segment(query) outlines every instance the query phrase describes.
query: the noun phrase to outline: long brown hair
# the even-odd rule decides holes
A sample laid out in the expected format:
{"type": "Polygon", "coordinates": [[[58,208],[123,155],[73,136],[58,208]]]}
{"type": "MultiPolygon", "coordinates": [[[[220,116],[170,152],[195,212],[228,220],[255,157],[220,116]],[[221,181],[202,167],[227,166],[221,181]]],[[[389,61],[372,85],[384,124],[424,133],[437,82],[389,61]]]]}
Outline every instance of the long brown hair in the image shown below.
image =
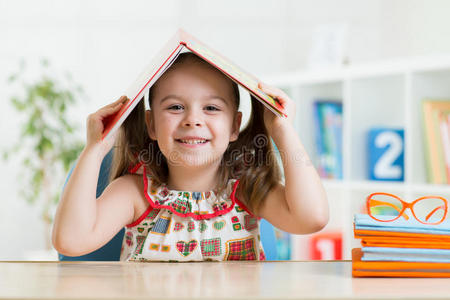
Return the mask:
{"type": "MultiPolygon", "coordinates": [[[[237,140],[229,143],[228,149],[224,152],[218,171],[219,181],[215,191],[221,194],[225,189],[230,178],[240,179],[237,194],[244,198],[242,200],[253,213],[257,214],[260,207],[269,191],[281,181],[281,174],[272,143],[265,126],[263,116],[265,107],[251,95],[251,103],[252,109],[249,121],[245,128],[240,132],[237,140]]],[[[110,175],[110,181],[128,173],[129,168],[143,161],[153,178],[152,184],[156,188],[168,182],[169,172],[166,158],[161,152],[157,142],[148,136],[145,120],[145,102],[141,100],[127,118],[121,127],[115,146],[112,167],[110,175]]],[[[168,72],[176,66],[189,60],[209,65],[195,54],[188,52],[180,55],[170,68],[165,72],[168,72]]],[[[235,82],[223,75],[224,79],[229,81],[232,87],[237,112],[240,103],[239,88],[235,82]]],[[[149,105],[150,109],[155,84],[149,91],[149,105]]]]}

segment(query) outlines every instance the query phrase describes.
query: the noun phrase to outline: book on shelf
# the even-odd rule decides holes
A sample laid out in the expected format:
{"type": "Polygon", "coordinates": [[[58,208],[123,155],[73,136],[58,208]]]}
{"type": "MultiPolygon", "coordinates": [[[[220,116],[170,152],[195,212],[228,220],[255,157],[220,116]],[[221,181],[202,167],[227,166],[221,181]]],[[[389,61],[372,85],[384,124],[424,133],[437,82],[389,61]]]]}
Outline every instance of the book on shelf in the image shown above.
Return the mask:
{"type": "Polygon", "coordinates": [[[446,101],[430,100],[425,100],[423,103],[423,115],[425,158],[427,170],[428,182],[436,184],[450,184],[450,154],[448,149],[450,148],[448,134],[450,124],[449,120],[450,116],[450,100],[446,101]]]}
{"type": "Polygon", "coordinates": [[[275,239],[275,244],[277,251],[277,260],[290,260],[291,258],[291,235],[287,232],[281,230],[274,227],[275,239]]]}
{"type": "Polygon", "coordinates": [[[315,138],[318,159],[317,163],[317,167],[319,174],[322,178],[337,179],[342,179],[343,172],[342,169],[343,162],[342,161],[342,102],[329,100],[316,100],[313,104],[315,138]]]}
{"type": "Polygon", "coordinates": [[[442,143],[444,156],[445,166],[447,178],[447,183],[450,183],[450,111],[446,113],[441,112],[439,115],[439,125],[442,143]]]}
{"type": "Polygon", "coordinates": [[[171,65],[181,53],[190,51],[216,68],[245,89],[275,114],[279,116],[287,116],[285,111],[278,101],[267,94],[258,88],[259,80],[255,77],[242,69],[223,56],[182,29],[179,29],[175,34],[165,45],[147,66],[143,70],[136,80],[131,84],[125,93],[129,100],[116,114],[105,121],[105,129],[103,135],[103,139],[109,136],[118,129],[130,113],[144,96],[150,88],[171,65]]]}

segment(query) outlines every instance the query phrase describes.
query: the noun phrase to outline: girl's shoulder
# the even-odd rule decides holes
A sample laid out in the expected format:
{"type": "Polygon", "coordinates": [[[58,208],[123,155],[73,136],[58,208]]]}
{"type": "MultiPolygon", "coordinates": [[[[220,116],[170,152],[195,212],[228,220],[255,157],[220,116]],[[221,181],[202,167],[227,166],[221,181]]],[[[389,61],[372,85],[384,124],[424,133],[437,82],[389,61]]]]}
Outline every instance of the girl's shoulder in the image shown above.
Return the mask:
{"type": "Polygon", "coordinates": [[[123,191],[124,194],[127,194],[131,196],[134,194],[143,196],[143,186],[142,177],[138,175],[134,174],[126,174],[117,178],[110,183],[110,185],[114,186],[114,189],[118,191],[123,191]]]}
{"type": "Polygon", "coordinates": [[[116,179],[120,179],[126,184],[133,184],[131,185],[138,184],[142,184],[142,175],[140,174],[133,174],[129,173],[123,175],[116,179]]]}
{"type": "Polygon", "coordinates": [[[280,202],[277,200],[284,196],[284,184],[278,181],[272,188],[268,190],[264,197],[261,201],[261,203],[251,203],[248,193],[244,189],[244,185],[238,185],[235,193],[236,197],[236,201],[239,205],[244,207],[248,213],[253,215],[258,218],[264,218],[264,211],[271,210],[275,205],[266,205],[270,202],[276,202],[275,207],[280,202]],[[257,205],[258,207],[256,214],[252,209],[252,205],[257,205]]]}
{"type": "Polygon", "coordinates": [[[126,200],[130,201],[133,207],[134,211],[134,216],[133,220],[144,211],[148,208],[148,204],[145,197],[144,190],[144,184],[142,180],[142,175],[134,174],[126,174],[121,176],[114,180],[111,184],[114,184],[116,189],[121,193],[126,200]]]}

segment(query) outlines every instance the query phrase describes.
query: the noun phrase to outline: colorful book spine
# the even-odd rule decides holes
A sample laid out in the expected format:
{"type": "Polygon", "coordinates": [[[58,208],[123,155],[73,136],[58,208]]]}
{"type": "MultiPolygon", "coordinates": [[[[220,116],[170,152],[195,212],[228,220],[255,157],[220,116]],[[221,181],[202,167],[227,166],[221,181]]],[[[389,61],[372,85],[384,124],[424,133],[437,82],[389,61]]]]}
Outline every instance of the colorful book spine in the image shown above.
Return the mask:
{"type": "Polygon", "coordinates": [[[447,183],[450,184],[450,111],[446,114],[441,112],[439,116],[439,121],[440,131],[443,148],[444,157],[446,174],[447,178],[447,183]]]}
{"type": "Polygon", "coordinates": [[[313,103],[313,108],[314,124],[315,124],[314,128],[315,132],[314,132],[316,148],[317,158],[318,158],[317,165],[317,170],[320,176],[320,177],[324,178],[326,177],[326,173],[323,167],[322,157],[324,156],[324,148],[322,135],[323,129],[324,131],[323,126],[320,107],[320,102],[317,101],[313,103]]]}
{"type": "Polygon", "coordinates": [[[276,228],[274,228],[275,237],[277,253],[277,260],[290,260],[291,258],[291,237],[289,233],[283,231],[276,228]]]}
{"type": "Polygon", "coordinates": [[[424,135],[424,142],[426,166],[427,168],[428,182],[436,184],[446,184],[450,182],[449,173],[447,169],[446,158],[449,152],[444,149],[445,138],[442,137],[442,126],[441,124],[443,119],[448,118],[450,111],[450,101],[434,101],[428,100],[423,102],[423,113],[424,135]]]}
{"type": "Polygon", "coordinates": [[[331,144],[330,150],[330,154],[332,161],[332,165],[333,167],[331,171],[333,178],[338,179],[342,179],[342,103],[333,103],[330,107],[329,111],[330,115],[330,121],[329,128],[331,144]]]}
{"type": "Polygon", "coordinates": [[[327,101],[319,100],[314,102],[313,106],[315,129],[315,135],[317,154],[318,158],[317,167],[320,176],[324,178],[337,179],[342,179],[342,114],[342,103],[338,101],[327,101]]]}

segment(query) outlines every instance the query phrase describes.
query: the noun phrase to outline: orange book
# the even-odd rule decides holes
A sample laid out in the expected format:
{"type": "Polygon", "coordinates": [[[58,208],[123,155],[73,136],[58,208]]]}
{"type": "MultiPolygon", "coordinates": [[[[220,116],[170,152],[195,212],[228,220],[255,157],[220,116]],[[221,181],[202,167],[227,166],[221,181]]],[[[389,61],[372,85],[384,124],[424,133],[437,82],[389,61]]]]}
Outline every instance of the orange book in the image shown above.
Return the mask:
{"type": "Polygon", "coordinates": [[[130,100],[116,114],[105,121],[105,129],[103,135],[103,139],[110,135],[119,128],[126,118],[139,102],[146,94],[150,88],[156,81],[170,66],[176,59],[180,53],[189,51],[195,54],[222,72],[253,95],[270,110],[278,116],[287,116],[282,106],[274,99],[258,88],[259,80],[255,77],[246,72],[211,48],[183,30],[179,29],[176,33],[165,45],[138,77],[129,87],[125,94],[130,100]]]}
{"type": "Polygon", "coordinates": [[[414,248],[437,249],[450,249],[450,241],[445,241],[441,239],[433,238],[420,238],[420,239],[408,237],[364,237],[361,241],[362,246],[367,247],[383,247],[406,248],[414,248]]]}
{"type": "Polygon", "coordinates": [[[436,263],[414,262],[379,261],[361,261],[362,253],[361,248],[354,248],[352,251],[352,276],[355,277],[446,277],[450,278],[450,263],[436,263]]]}
{"type": "Polygon", "coordinates": [[[367,237],[377,236],[382,237],[397,237],[414,238],[424,240],[437,240],[445,242],[450,242],[450,235],[431,234],[425,233],[416,233],[402,232],[384,231],[368,230],[364,230],[354,229],[354,237],[358,239],[364,239],[367,237]]]}

